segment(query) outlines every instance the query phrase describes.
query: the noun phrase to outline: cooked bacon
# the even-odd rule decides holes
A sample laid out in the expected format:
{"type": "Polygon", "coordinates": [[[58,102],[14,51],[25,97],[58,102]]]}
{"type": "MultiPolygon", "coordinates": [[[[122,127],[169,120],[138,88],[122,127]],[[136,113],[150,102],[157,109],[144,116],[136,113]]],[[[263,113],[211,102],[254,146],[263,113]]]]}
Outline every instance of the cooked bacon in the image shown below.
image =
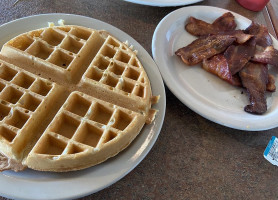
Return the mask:
{"type": "Polygon", "coordinates": [[[237,73],[242,69],[255,53],[256,44],[254,39],[252,39],[247,42],[243,44],[239,45],[233,45],[229,46],[227,50],[224,53],[224,55],[227,60],[230,71],[232,75],[233,75],[237,73]]]}
{"type": "Polygon", "coordinates": [[[239,44],[243,44],[249,40],[249,39],[253,37],[253,35],[244,33],[242,30],[236,30],[232,31],[226,32],[226,34],[233,36],[236,38],[236,42],[239,44]]]}
{"type": "Polygon", "coordinates": [[[202,66],[203,68],[204,69],[209,72],[216,75],[222,79],[235,86],[242,86],[240,79],[238,75],[232,75],[229,68],[227,60],[224,56],[223,54],[219,54],[207,59],[203,60],[202,66]]]}
{"type": "MultiPolygon", "coordinates": [[[[240,87],[242,87],[242,84],[238,73],[234,75],[232,75],[229,69],[227,60],[226,59],[223,54],[219,54],[204,60],[203,59],[202,68],[211,73],[215,75],[216,75],[223,80],[224,80],[232,85],[240,87]]],[[[269,92],[275,92],[276,88],[275,83],[275,78],[273,75],[269,74],[268,75],[268,82],[266,86],[266,90],[269,92]]]]}
{"type": "Polygon", "coordinates": [[[275,92],[276,90],[275,81],[275,77],[273,75],[269,74],[268,75],[268,82],[266,86],[266,90],[270,92],[275,92]]]}
{"type": "Polygon", "coordinates": [[[212,24],[213,27],[219,31],[231,31],[236,29],[237,25],[235,21],[235,17],[234,16],[231,12],[226,12],[228,13],[225,13],[214,21],[212,24]]]}
{"type": "Polygon", "coordinates": [[[256,40],[256,44],[263,47],[271,46],[272,44],[272,40],[268,32],[267,28],[263,25],[258,24],[254,22],[252,22],[252,23],[245,31],[245,33],[250,34],[255,36],[256,40]]]}
{"type": "Polygon", "coordinates": [[[211,34],[215,34],[216,32],[216,31],[212,25],[202,20],[197,19],[193,17],[189,17],[188,22],[185,26],[185,29],[191,34],[195,36],[202,36],[211,34]]]}
{"type": "Polygon", "coordinates": [[[250,105],[245,106],[244,110],[247,112],[257,114],[262,114],[267,111],[266,99],[265,95],[266,91],[274,92],[276,89],[274,76],[268,73],[268,64],[278,66],[278,50],[274,49],[272,45],[272,40],[267,28],[254,22],[245,30],[235,30],[236,26],[234,16],[230,13],[225,13],[211,24],[193,17],[189,18],[185,28],[190,34],[201,37],[185,47],[179,49],[174,53],[178,56],[180,56],[183,62],[188,65],[195,65],[202,62],[202,67],[207,71],[216,75],[232,85],[246,88],[249,97],[250,105]]]}
{"type": "Polygon", "coordinates": [[[266,112],[267,108],[265,93],[266,91],[266,86],[268,82],[268,70],[267,66],[263,64],[257,63],[248,62],[246,65],[239,73],[243,85],[247,90],[247,92],[249,96],[250,105],[245,106],[244,110],[247,112],[255,114],[262,114],[266,112]]]}
{"type": "Polygon", "coordinates": [[[235,37],[228,35],[210,35],[212,36],[202,37],[200,38],[195,40],[190,44],[185,47],[178,49],[175,53],[178,57],[179,55],[185,64],[189,65],[195,65],[199,63],[204,59],[211,57],[222,52],[226,50],[226,48],[230,45],[235,41],[235,37]]]}
{"type": "Polygon", "coordinates": [[[223,32],[235,30],[236,26],[237,26],[235,22],[234,17],[231,12],[227,12],[220,17],[215,20],[212,24],[206,22],[202,20],[197,19],[193,17],[191,17],[188,19],[188,23],[185,25],[185,29],[190,33],[195,36],[203,36],[213,34],[217,34],[221,32],[223,32]]]}
{"type": "Polygon", "coordinates": [[[262,51],[257,51],[252,59],[254,61],[266,64],[270,64],[274,66],[278,66],[278,50],[276,50],[273,46],[269,46],[267,47],[262,51]]]}

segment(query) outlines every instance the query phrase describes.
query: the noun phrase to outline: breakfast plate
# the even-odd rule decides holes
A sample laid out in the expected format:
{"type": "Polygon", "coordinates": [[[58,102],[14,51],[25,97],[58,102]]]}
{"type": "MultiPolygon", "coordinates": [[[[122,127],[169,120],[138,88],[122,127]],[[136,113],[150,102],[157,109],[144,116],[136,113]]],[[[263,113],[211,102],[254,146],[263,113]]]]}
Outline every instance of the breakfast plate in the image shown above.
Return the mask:
{"type": "Polygon", "coordinates": [[[125,0],[125,1],[133,3],[145,5],[152,6],[164,7],[169,6],[178,6],[187,5],[195,3],[202,1],[203,0],[125,0]]]}
{"type": "Polygon", "coordinates": [[[151,149],[155,142],[160,132],[163,123],[166,103],[165,92],[163,82],[158,69],[151,57],[143,47],[130,36],[117,28],[98,20],[83,16],[67,14],[43,14],[19,19],[0,26],[0,46],[15,36],[28,31],[48,26],[48,22],[52,22],[59,26],[57,22],[62,18],[66,25],[78,25],[96,29],[106,30],[121,41],[126,41],[138,51],[137,55],[145,68],[151,83],[153,95],[160,95],[160,101],[152,107],[159,111],[153,123],[144,126],[141,132],[135,140],[123,151],[116,156],[99,165],[83,170],[78,171],[61,173],[41,172],[28,169],[21,172],[5,171],[0,174],[0,195],[12,199],[74,199],[94,193],[107,187],[121,179],[132,170],[141,162],[151,149]]]}
{"type": "MultiPolygon", "coordinates": [[[[200,65],[194,66],[188,66],[183,63],[179,57],[174,54],[176,50],[189,44],[197,38],[186,32],[184,27],[187,19],[191,16],[206,21],[210,23],[229,10],[207,6],[192,6],[178,9],[164,17],[158,25],[154,33],[152,43],[152,51],[153,57],[159,69],[166,84],[176,97],[188,107],[205,118],[222,125],[236,129],[252,131],[256,131],[270,129],[278,126],[278,92],[267,93],[267,102],[268,108],[267,112],[262,115],[255,115],[244,112],[244,106],[250,103],[244,89],[232,86],[214,75],[203,70],[200,65]]],[[[251,24],[251,20],[233,12],[238,29],[245,29],[251,24]]],[[[277,69],[270,68],[270,73],[277,77],[278,73],[277,69]]],[[[274,46],[277,50],[278,42],[272,36],[274,46]]],[[[278,81],[276,77],[276,87],[278,81]]]]}

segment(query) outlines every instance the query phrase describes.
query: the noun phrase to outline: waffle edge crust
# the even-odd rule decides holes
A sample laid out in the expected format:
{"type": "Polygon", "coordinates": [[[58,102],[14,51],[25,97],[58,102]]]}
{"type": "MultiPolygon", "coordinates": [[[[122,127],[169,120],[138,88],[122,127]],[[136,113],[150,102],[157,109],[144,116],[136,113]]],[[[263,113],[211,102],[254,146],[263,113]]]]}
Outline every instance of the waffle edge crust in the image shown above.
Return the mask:
{"type": "Polygon", "coordinates": [[[138,59],[134,50],[125,43],[118,40],[107,32],[74,25],[67,25],[43,28],[18,35],[3,45],[0,54],[0,153],[0,170],[10,170],[19,171],[28,168],[41,171],[63,172],[84,169],[100,163],[117,154],[128,146],[140,132],[144,125],[152,122],[157,111],[151,108],[152,104],[158,102],[158,97],[153,97],[149,79],[141,63],[138,59]]]}

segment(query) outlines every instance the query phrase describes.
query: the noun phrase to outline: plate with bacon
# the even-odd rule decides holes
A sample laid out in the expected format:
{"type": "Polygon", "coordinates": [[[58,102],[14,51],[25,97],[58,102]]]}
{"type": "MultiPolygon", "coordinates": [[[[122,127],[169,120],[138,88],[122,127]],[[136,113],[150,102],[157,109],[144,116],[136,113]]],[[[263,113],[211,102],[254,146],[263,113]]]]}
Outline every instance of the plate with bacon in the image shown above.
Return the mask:
{"type": "Polygon", "coordinates": [[[191,109],[202,116],[216,123],[235,129],[251,131],[257,131],[270,129],[278,126],[278,93],[276,89],[278,81],[278,43],[276,39],[269,34],[267,28],[236,13],[224,9],[207,6],[192,6],[178,9],[164,17],[158,25],[154,33],[152,43],[152,49],[153,57],[159,68],[165,82],[168,87],[178,99],[191,109]]]}

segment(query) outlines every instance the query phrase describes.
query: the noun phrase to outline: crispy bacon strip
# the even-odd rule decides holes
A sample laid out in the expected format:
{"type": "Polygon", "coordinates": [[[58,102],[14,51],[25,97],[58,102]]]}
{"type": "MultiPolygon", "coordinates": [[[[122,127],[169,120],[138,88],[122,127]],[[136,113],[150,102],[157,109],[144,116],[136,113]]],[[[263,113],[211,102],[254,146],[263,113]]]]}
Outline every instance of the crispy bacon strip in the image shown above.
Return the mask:
{"type": "Polygon", "coordinates": [[[246,65],[239,73],[243,85],[247,90],[247,92],[249,96],[250,105],[245,106],[244,110],[247,112],[255,114],[262,114],[266,112],[267,108],[265,93],[266,91],[266,86],[268,82],[268,70],[267,66],[263,64],[257,63],[248,62],[246,65]]]}
{"type": "Polygon", "coordinates": [[[238,75],[232,75],[229,68],[227,60],[224,56],[223,54],[219,54],[207,59],[203,60],[202,67],[207,71],[216,75],[222,79],[226,81],[232,85],[237,86],[242,86],[240,79],[238,75]]]}
{"type": "Polygon", "coordinates": [[[230,31],[225,33],[233,36],[236,38],[236,42],[239,44],[243,44],[253,37],[253,35],[244,33],[242,30],[233,30],[235,31],[230,31]]]}
{"type": "MultiPolygon", "coordinates": [[[[240,87],[242,87],[242,84],[238,73],[234,75],[232,75],[229,69],[227,60],[226,59],[223,54],[219,54],[207,59],[203,60],[202,67],[202,68],[211,73],[216,75],[220,78],[224,80],[232,85],[240,87]]],[[[269,74],[268,75],[268,82],[266,86],[266,90],[270,92],[275,92],[276,88],[275,83],[275,78],[273,75],[269,74]]]]}
{"type": "Polygon", "coordinates": [[[185,26],[186,31],[195,36],[203,36],[211,34],[215,34],[216,32],[216,31],[212,25],[202,20],[197,19],[193,17],[189,17],[188,22],[185,26]]]}
{"type": "Polygon", "coordinates": [[[214,21],[211,25],[219,31],[231,31],[236,29],[237,25],[235,21],[235,17],[234,16],[231,12],[226,12],[228,13],[225,13],[214,21]]]}
{"type": "Polygon", "coordinates": [[[254,61],[266,64],[270,64],[274,66],[278,66],[278,50],[276,50],[273,46],[270,46],[266,47],[263,51],[259,51],[255,53],[254,58],[253,56],[252,61],[254,61]]]}
{"type": "Polygon", "coordinates": [[[197,19],[193,17],[191,17],[188,19],[188,23],[185,25],[185,29],[190,33],[195,36],[203,36],[211,34],[217,34],[221,32],[231,31],[235,30],[236,26],[237,26],[235,22],[234,17],[231,12],[226,12],[228,13],[225,13],[214,21],[212,24],[206,22],[202,20],[197,19]]]}
{"type": "Polygon", "coordinates": [[[266,90],[270,92],[275,92],[276,90],[275,81],[275,77],[273,75],[269,74],[268,75],[268,82],[266,86],[266,90]]]}
{"type": "Polygon", "coordinates": [[[246,64],[251,58],[254,55],[256,47],[255,39],[252,39],[250,40],[244,44],[238,45],[233,45],[229,46],[227,50],[224,53],[224,55],[227,60],[231,74],[233,75],[239,72],[246,64]]]}
{"type": "Polygon", "coordinates": [[[256,40],[256,44],[263,47],[271,46],[273,42],[270,36],[266,27],[262,25],[258,24],[254,22],[252,22],[252,23],[245,31],[245,33],[250,34],[255,36],[256,40]]]}
{"type": "Polygon", "coordinates": [[[193,41],[193,42],[185,47],[179,49],[174,53],[178,56],[180,56],[183,62],[188,65],[195,65],[199,63],[204,59],[211,57],[224,51],[225,51],[228,46],[232,44],[235,40],[236,39],[232,36],[228,35],[213,35],[206,37],[202,37],[193,41]]]}

